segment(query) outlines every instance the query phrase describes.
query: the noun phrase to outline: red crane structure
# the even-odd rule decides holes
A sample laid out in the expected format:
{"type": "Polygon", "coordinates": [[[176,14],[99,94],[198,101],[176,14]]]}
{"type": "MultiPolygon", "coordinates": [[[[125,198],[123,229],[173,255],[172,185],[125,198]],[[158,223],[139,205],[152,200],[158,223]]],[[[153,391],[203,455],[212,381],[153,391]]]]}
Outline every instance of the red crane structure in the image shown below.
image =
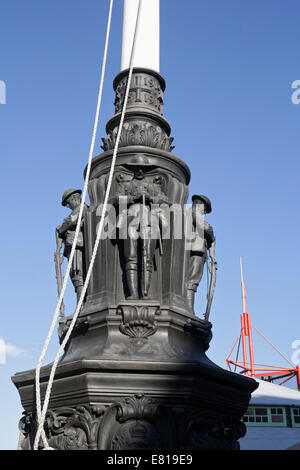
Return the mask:
{"type": "Polygon", "coordinates": [[[232,365],[235,369],[240,368],[240,373],[250,377],[263,379],[273,383],[276,380],[281,380],[279,386],[296,376],[298,389],[300,392],[300,365],[296,366],[291,363],[253,324],[251,320],[251,315],[247,311],[246,289],[243,277],[242,262],[240,258],[241,272],[242,295],[243,301],[243,313],[241,316],[241,331],[226,361],[228,370],[232,370],[232,365]],[[252,332],[253,329],[288,363],[290,367],[279,367],[255,363],[254,360],[253,339],[252,332]],[[242,341],[242,348],[243,360],[239,362],[239,356],[240,344],[242,341]],[[230,359],[236,347],[237,346],[236,360],[230,359]],[[249,353],[249,361],[248,358],[248,351],[249,353]]]}

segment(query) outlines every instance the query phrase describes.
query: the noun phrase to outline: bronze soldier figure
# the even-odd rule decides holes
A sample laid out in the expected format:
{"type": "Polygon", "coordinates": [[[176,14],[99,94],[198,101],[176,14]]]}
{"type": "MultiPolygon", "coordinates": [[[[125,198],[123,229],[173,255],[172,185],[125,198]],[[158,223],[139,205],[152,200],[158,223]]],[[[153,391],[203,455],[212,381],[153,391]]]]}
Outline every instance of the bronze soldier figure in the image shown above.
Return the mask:
{"type": "MultiPolygon", "coordinates": [[[[63,224],[56,228],[59,236],[64,241],[64,255],[68,260],[70,255],[73,241],[75,236],[76,227],[79,215],[81,200],[81,190],[72,188],[65,191],[63,195],[61,204],[72,210],[71,214],[63,220],[63,224]]],[[[77,295],[77,303],[80,297],[84,283],[85,272],[84,251],[83,226],[84,214],[87,209],[86,204],[84,207],[81,228],[78,237],[74,256],[70,273],[70,276],[77,295]]]]}
{"type": "Polygon", "coordinates": [[[129,294],[128,299],[147,298],[151,282],[154,252],[158,241],[160,245],[162,255],[161,231],[167,224],[167,220],[164,215],[162,210],[158,205],[168,203],[167,196],[161,191],[161,181],[159,176],[154,177],[151,181],[145,179],[145,171],[140,167],[135,168],[134,178],[128,182],[120,182],[120,189],[119,196],[115,202],[119,203],[121,198],[125,196],[125,199],[127,207],[119,213],[117,227],[120,232],[126,230],[126,234],[123,238],[123,251],[125,262],[125,273],[129,294]]]}
{"type": "MultiPolygon", "coordinates": [[[[215,251],[215,238],[213,228],[203,218],[204,214],[209,214],[212,210],[210,201],[206,196],[200,195],[194,195],[192,198],[192,219],[193,241],[191,245],[189,260],[189,265],[187,287],[187,299],[189,307],[193,312],[194,308],[194,298],[199,284],[203,276],[204,266],[207,259],[207,252],[208,250],[213,265],[213,269],[216,270],[215,251]]],[[[213,289],[210,289],[209,296],[213,296],[213,289]]],[[[215,282],[215,270],[213,282],[215,282]]],[[[210,300],[209,305],[211,304],[211,299],[207,299],[210,300]]]]}

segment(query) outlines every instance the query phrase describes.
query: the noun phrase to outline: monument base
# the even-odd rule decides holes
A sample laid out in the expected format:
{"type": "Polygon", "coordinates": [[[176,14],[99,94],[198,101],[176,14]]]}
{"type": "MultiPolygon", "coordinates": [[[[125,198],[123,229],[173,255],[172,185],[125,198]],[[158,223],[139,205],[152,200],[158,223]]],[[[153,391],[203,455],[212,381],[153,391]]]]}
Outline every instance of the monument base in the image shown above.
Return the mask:
{"type": "MultiPolygon", "coordinates": [[[[143,302],[142,308],[134,306],[132,301],[125,301],[109,313],[100,311],[89,318],[82,317],[56,372],[45,424],[45,430],[50,446],[55,449],[118,450],[213,450],[223,449],[234,450],[239,448],[238,439],[245,435],[245,425],[240,421],[248,406],[251,394],[257,387],[257,383],[252,379],[229,372],[215,365],[205,354],[211,335],[211,324],[195,317],[190,318],[177,312],[166,312],[154,302],[143,302]],[[89,344],[88,354],[84,344],[89,344]]],[[[25,449],[32,449],[36,428],[34,370],[16,374],[12,379],[19,391],[25,412],[21,422],[21,428],[26,438],[21,446],[25,449]]],[[[41,369],[41,396],[44,397],[51,366],[41,369]]]]}

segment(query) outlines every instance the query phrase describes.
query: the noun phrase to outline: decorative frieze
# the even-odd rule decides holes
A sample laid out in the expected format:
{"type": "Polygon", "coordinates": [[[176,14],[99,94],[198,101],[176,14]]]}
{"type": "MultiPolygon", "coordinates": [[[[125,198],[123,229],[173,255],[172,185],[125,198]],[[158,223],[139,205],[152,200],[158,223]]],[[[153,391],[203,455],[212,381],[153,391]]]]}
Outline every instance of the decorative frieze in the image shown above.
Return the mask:
{"type": "MultiPolygon", "coordinates": [[[[136,394],[114,402],[111,406],[90,406],[64,407],[48,411],[44,427],[49,446],[56,450],[116,450],[175,449],[183,451],[210,450],[239,450],[239,439],[246,434],[246,427],[238,418],[198,408],[174,407],[167,407],[150,397],[143,394],[136,394]]],[[[22,444],[22,450],[32,450],[34,437],[36,430],[36,423],[32,413],[24,416],[21,420],[20,429],[25,437],[22,444]]],[[[41,439],[41,449],[43,444],[41,439]]]]}
{"type": "MultiPolygon", "coordinates": [[[[141,73],[133,73],[127,105],[129,107],[144,106],[151,109],[160,114],[163,112],[163,92],[160,81],[156,78],[154,74],[141,73]]],[[[115,112],[116,114],[122,110],[127,84],[128,74],[121,74],[115,89],[115,112]]]]}

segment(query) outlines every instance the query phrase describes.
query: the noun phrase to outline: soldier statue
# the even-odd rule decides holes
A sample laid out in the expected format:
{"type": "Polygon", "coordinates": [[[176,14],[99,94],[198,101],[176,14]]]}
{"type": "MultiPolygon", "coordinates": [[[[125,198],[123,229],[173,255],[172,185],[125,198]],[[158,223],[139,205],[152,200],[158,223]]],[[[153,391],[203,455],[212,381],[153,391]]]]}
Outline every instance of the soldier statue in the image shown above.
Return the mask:
{"type": "Polygon", "coordinates": [[[217,264],[215,258],[215,238],[213,228],[204,219],[204,214],[209,214],[212,210],[210,201],[206,196],[200,195],[194,195],[192,198],[192,240],[193,240],[190,246],[189,257],[187,287],[187,301],[191,310],[194,311],[194,297],[203,275],[204,267],[206,261],[208,257],[207,252],[209,252],[211,263],[210,272],[211,270],[211,279],[206,312],[205,317],[208,319],[215,283],[217,264]]]}
{"type": "MultiPolygon", "coordinates": [[[[62,225],[56,227],[58,237],[62,239],[64,244],[64,251],[63,255],[68,259],[69,259],[75,234],[78,219],[80,210],[81,198],[81,190],[72,188],[65,191],[62,197],[62,206],[65,206],[72,210],[71,214],[63,220],[62,225]]],[[[77,302],[78,302],[83,288],[85,273],[84,250],[83,225],[84,215],[87,209],[87,205],[84,205],[83,215],[73,260],[70,273],[70,276],[77,295],[77,302]]]]}
{"type": "Polygon", "coordinates": [[[161,232],[168,224],[167,220],[163,213],[162,209],[159,205],[164,204],[168,204],[168,199],[161,189],[161,179],[160,175],[152,176],[152,180],[146,179],[146,174],[142,166],[134,167],[134,178],[130,181],[123,181],[122,173],[118,178],[120,188],[117,197],[113,198],[113,203],[116,205],[126,204],[125,208],[120,210],[118,217],[117,227],[119,230],[119,238],[122,243],[125,266],[125,275],[129,292],[128,299],[132,299],[147,298],[151,282],[151,278],[153,269],[153,260],[155,249],[159,242],[160,254],[162,255],[162,245],[161,232]]]}

